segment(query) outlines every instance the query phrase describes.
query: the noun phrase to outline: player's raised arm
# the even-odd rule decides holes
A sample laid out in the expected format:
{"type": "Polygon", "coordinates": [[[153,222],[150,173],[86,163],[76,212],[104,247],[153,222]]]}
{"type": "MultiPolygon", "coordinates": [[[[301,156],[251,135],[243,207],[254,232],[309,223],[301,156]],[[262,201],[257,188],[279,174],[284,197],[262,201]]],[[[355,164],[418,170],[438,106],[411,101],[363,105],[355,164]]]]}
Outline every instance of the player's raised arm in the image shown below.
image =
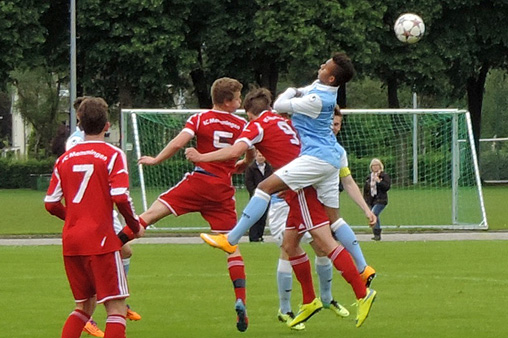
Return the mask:
{"type": "Polygon", "coordinates": [[[191,147],[185,150],[186,158],[190,161],[195,163],[200,162],[204,162],[225,161],[235,159],[242,155],[248,150],[249,146],[244,142],[236,142],[233,146],[220,149],[215,151],[202,154],[198,152],[195,148],[191,147]]]}
{"type": "Polygon", "coordinates": [[[194,136],[185,130],[182,130],[177,136],[170,141],[167,145],[156,157],[146,156],[141,156],[138,161],[138,164],[151,165],[156,165],[170,158],[178,151],[184,147],[194,136]]]}
{"type": "Polygon", "coordinates": [[[321,110],[322,106],[321,98],[315,94],[307,94],[306,90],[293,88],[290,87],[284,92],[280,95],[274,103],[274,109],[280,112],[293,113],[297,113],[307,115],[312,118],[316,118],[321,110]]]}
{"type": "Polygon", "coordinates": [[[44,199],[45,205],[46,210],[51,214],[65,221],[66,209],[65,205],[61,202],[63,195],[60,178],[57,168],[55,167],[54,171],[53,171],[49,187],[48,188],[47,193],[44,199]]]}
{"type": "Polygon", "coordinates": [[[247,150],[246,155],[243,159],[239,160],[235,165],[235,173],[240,173],[244,172],[247,167],[254,161],[256,156],[256,152],[254,148],[247,150]]]}
{"type": "Polygon", "coordinates": [[[377,219],[369,207],[366,203],[360,190],[356,182],[351,175],[349,175],[340,178],[343,185],[344,189],[353,200],[364,212],[369,224],[371,227],[375,224],[377,219]]]}

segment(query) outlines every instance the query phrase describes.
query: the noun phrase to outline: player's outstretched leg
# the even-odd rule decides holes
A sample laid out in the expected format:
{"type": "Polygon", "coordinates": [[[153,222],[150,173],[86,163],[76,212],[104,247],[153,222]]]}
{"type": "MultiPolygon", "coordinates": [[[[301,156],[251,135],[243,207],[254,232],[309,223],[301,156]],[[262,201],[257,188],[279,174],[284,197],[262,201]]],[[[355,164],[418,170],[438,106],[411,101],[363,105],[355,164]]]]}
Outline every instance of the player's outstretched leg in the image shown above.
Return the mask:
{"type": "Polygon", "coordinates": [[[248,319],[245,305],[241,299],[237,299],[236,303],[235,304],[235,310],[237,314],[237,329],[241,332],[243,332],[247,330],[248,324],[248,319]]]}
{"type": "Polygon", "coordinates": [[[217,248],[218,248],[230,254],[234,253],[237,249],[238,245],[231,245],[228,241],[228,237],[224,234],[210,235],[212,234],[201,233],[200,235],[201,239],[211,246],[217,248]]]}
{"type": "Polygon", "coordinates": [[[201,233],[200,236],[205,242],[213,247],[221,249],[228,253],[232,253],[236,250],[236,246],[243,235],[248,230],[262,217],[266,210],[270,201],[271,196],[259,189],[257,189],[245,208],[240,219],[233,229],[229,233],[227,236],[222,234],[212,235],[201,233]]]}

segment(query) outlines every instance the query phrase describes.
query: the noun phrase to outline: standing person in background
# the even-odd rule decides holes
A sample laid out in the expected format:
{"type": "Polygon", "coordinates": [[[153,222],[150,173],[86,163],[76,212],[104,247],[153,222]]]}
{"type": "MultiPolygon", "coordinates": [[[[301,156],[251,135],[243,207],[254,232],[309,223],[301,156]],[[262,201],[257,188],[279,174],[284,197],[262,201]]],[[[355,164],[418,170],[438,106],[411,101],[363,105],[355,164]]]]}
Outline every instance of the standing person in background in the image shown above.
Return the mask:
{"type": "MultiPolygon", "coordinates": [[[[267,163],[265,158],[261,152],[257,151],[255,161],[246,168],[245,173],[245,184],[249,194],[249,198],[251,199],[258,184],[273,173],[273,169],[269,163],[267,163]]],[[[267,219],[268,209],[263,215],[249,230],[249,242],[263,242],[263,236],[267,219]]]]}
{"type": "Polygon", "coordinates": [[[124,300],[129,296],[126,277],[121,262],[120,252],[122,245],[114,230],[113,223],[113,204],[115,204],[136,238],[144,235],[144,229],[140,226],[129,195],[129,180],[125,153],[119,149],[105,142],[104,137],[110,125],[107,119],[108,106],[102,98],[87,98],[80,105],[78,111],[81,126],[85,134],[84,141],[64,153],[56,162],[48,191],[44,200],[46,209],[52,214],[65,221],[62,236],[64,263],[66,272],[76,305],[74,310],[67,319],[62,331],[62,338],[79,338],[87,321],[91,318],[97,303],[104,303],[107,314],[105,336],[109,338],[125,338],[127,308],[124,300]]]}
{"type": "Polygon", "coordinates": [[[373,232],[374,236],[371,240],[380,241],[381,239],[381,233],[382,231],[379,216],[388,203],[388,193],[387,193],[391,186],[391,180],[388,174],[384,172],[384,166],[380,159],[374,158],[371,162],[369,167],[371,172],[366,178],[363,191],[365,200],[377,218],[377,221],[373,228],[373,232]]]}
{"type": "MultiPolygon", "coordinates": [[[[83,142],[85,138],[85,134],[83,130],[80,129],[79,116],[76,130],[69,136],[65,143],[65,151],[69,150],[77,144],[83,142]]],[[[126,276],[128,275],[132,253],[131,245],[127,243],[122,246],[121,252],[122,262],[126,276]]],[[[89,320],[84,327],[83,331],[95,337],[104,337],[104,332],[100,329],[91,316],[89,320]]],[[[115,232],[117,233],[121,231],[123,227],[119,219],[117,210],[113,210],[113,221],[115,232]]],[[[129,305],[127,305],[127,319],[135,321],[141,320],[142,317],[136,312],[131,309],[129,305]]],[[[76,98],[73,105],[77,113],[81,103],[86,99],[92,97],[86,96],[76,98]]]]}

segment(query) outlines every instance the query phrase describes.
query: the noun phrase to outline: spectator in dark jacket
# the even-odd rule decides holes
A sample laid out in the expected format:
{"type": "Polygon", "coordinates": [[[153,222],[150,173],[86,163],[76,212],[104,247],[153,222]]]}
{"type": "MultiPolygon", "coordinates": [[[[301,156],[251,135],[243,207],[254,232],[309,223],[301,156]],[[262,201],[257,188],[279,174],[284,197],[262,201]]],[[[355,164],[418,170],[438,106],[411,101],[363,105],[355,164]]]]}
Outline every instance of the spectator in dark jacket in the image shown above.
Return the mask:
{"type": "MultiPolygon", "coordinates": [[[[273,169],[266,161],[264,156],[257,150],[256,160],[245,170],[245,184],[251,198],[258,184],[273,173],[273,169]]],[[[263,215],[249,230],[249,238],[250,242],[263,242],[263,236],[267,218],[268,208],[263,215]]]]}
{"type": "Polygon", "coordinates": [[[370,169],[371,173],[366,178],[363,191],[364,193],[364,198],[366,202],[377,217],[377,221],[373,229],[374,236],[372,239],[377,241],[381,240],[381,228],[379,215],[384,209],[388,203],[388,195],[387,193],[391,185],[391,180],[388,174],[384,173],[384,165],[379,159],[375,158],[370,162],[370,169]]]}

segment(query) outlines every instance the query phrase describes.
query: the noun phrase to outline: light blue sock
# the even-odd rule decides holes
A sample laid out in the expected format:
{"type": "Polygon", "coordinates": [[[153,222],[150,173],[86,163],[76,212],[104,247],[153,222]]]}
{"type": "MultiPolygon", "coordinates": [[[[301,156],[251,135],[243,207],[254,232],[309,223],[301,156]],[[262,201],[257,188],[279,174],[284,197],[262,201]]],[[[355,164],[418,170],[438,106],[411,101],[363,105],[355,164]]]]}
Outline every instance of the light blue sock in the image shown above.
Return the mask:
{"type": "Polygon", "coordinates": [[[236,225],[228,235],[228,242],[233,245],[237,245],[240,239],[262,216],[265,212],[269,204],[270,200],[270,195],[264,192],[259,189],[256,189],[254,194],[247,205],[244,209],[242,215],[240,219],[236,225]]]}
{"type": "Polygon", "coordinates": [[[279,298],[279,306],[282,313],[285,314],[292,311],[290,299],[291,299],[292,283],[292,270],[290,262],[286,260],[279,259],[278,263],[277,272],[277,282],[279,298]]]}
{"type": "Polygon", "coordinates": [[[331,227],[336,239],[341,242],[341,243],[351,255],[355,262],[355,264],[359,273],[363,272],[367,264],[357,239],[355,234],[352,230],[350,226],[341,218],[339,220],[333,223],[331,227]]]}
{"type": "Polygon", "coordinates": [[[333,300],[332,291],[331,293],[332,288],[333,268],[331,261],[328,257],[322,257],[316,256],[315,261],[315,266],[317,274],[319,278],[320,293],[320,297],[322,302],[328,304],[333,300]]]}
{"type": "Polygon", "coordinates": [[[127,276],[129,271],[130,265],[130,258],[124,258],[126,259],[122,259],[123,266],[126,277],[127,276]]]}

